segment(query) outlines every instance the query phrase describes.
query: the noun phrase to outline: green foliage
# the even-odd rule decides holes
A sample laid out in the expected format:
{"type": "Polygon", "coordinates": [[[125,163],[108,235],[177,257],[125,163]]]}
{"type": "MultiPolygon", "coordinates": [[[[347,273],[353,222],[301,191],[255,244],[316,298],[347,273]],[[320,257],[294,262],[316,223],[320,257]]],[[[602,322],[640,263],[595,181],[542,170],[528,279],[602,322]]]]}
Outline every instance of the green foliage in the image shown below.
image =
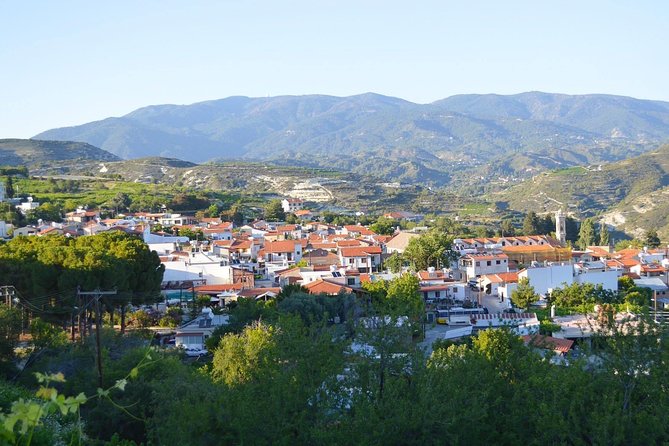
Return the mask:
{"type": "Polygon", "coordinates": [[[397,273],[401,272],[404,266],[405,261],[403,256],[396,252],[385,259],[384,264],[389,271],[393,273],[397,273]]]}
{"type": "Polygon", "coordinates": [[[277,199],[273,199],[267,203],[264,209],[264,219],[268,221],[284,221],[286,216],[285,212],[282,206],[281,200],[277,199]]]}
{"type": "Polygon", "coordinates": [[[30,332],[33,344],[36,349],[51,348],[59,348],[65,346],[68,342],[68,335],[59,327],[57,327],[50,323],[44,321],[37,316],[30,321],[30,332]]]}
{"type": "Polygon", "coordinates": [[[621,295],[615,292],[603,289],[601,285],[596,285],[589,283],[581,284],[575,283],[564,287],[553,290],[550,296],[550,301],[560,308],[574,310],[580,312],[589,311],[596,304],[619,304],[621,301],[621,295]]]}
{"type": "Polygon", "coordinates": [[[29,301],[48,294],[52,299],[40,299],[41,310],[50,314],[56,319],[69,321],[75,301],[77,286],[84,291],[96,289],[117,289],[117,294],[114,298],[104,302],[108,308],[121,307],[131,302],[136,305],[155,302],[158,298],[164,268],[155,252],[150,251],[140,238],[117,231],[86,237],[70,238],[61,236],[39,237],[17,237],[0,247],[0,276],[4,284],[14,285],[29,301]]]}
{"type": "Polygon", "coordinates": [[[600,225],[599,243],[603,246],[607,246],[611,243],[610,234],[608,229],[608,225],[606,223],[602,222],[600,225]]]}
{"type": "Polygon", "coordinates": [[[0,304],[0,363],[3,363],[3,368],[11,361],[14,359],[14,350],[18,343],[21,330],[21,312],[16,308],[11,308],[4,304],[0,304]]]}
{"type": "Polygon", "coordinates": [[[581,224],[579,232],[579,238],[577,244],[580,249],[585,250],[589,246],[594,246],[599,244],[599,237],[596,230],[595,226],[594,219],[590,218],[586,218],[581,224]]]}
{"type": "Polygon", "coordinates": [[[645,233],[644,238],[644,242],[647,247],[652,248],[657,248],[660,246],[661,242],[655,229],[650,229],[645,233]]]}
{"type": "Polygon", "coordinates": [[[416,271],[425,270],[429,267],[434,267],[438,269],[449,266],[456,257],[455,253],[451,250],[453,238],[445,233],[434,229],[418,237],[412,238],[409,242],[406,249],[402,255],[405,260],[412,265],[416,271]]]}
{"type": "Polygon", "coordinates": [[[537,235],[539,232],[539,220],[535,212],[531,211],[525,216],[523,222],[522,231],[524,235],[537,235]]]}
{"type": "Polygon", "coordinates": [[[392,235],[395,230],[395,220],[383,217],[379,217],[379,218],[374,224],[370,225],[370,229],[377,234],[384,235],[392,235]]]}
{"type": "Polygon", "coordinates": [[[63,211],[62,207],[55,203],[46,202],[48,203],[43,203],[35,209],[28,211],[26,217],[27,222],[31,224],[37,224],[39,219],[45,222],[58,222],[62,221],[63,217],[63,211]]]}
{"type": "Polygon", "coordinates": [[[516,307],[524,309],[528,308],[531,304],[539,299],[539,297],[536,293],[534,289],[530,284],[529,280],[525,278],[521,278],[518,282],[518,286],[513,291],[511,297],[512,302],[516,307]]]}
{"type": "Polygon", "coordinates": [[[212,376],[215,381],[223,382],[229,386],[240,385],[253,380],[270,375],[274,372],[274,368],[278,366],[277,349],[278,351],[277,341],[278,333],[276,328],[258,322],[246,327],[240,334],[227,334],[221,341],[219,348],[215,351],[212,368],[212,376]]]}

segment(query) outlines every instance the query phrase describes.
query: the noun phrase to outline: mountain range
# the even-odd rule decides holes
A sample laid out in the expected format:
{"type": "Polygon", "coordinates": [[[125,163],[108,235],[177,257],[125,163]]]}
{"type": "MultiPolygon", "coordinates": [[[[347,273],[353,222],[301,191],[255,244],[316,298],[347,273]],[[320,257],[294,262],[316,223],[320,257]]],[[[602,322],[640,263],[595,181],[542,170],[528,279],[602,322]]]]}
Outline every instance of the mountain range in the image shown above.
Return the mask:
{"type": "Polygon", "coordinates": [[[491,181],[499,177],[527,177],[547,169],[616,161],[647,152],[669,138],[669,103],[607,95],[569,95],[529,92],[515,95],[457,95],[428,104],[417,104],[400,99],[371,93],[346,97],[315,95],[262,98],[234,97],[185,105],[158,105],[141,108],[121,117],[114,117],[77,126],[50,130],[36,135],[36,139],[65,140],[86,142],[126,159],[154,156],[172,157],[199,163],[212,160],[243,159],[346,170],[361,173],[373,171],[381,178],[439,186],[465,183],[475,173],[477,180],[491,181]]]}

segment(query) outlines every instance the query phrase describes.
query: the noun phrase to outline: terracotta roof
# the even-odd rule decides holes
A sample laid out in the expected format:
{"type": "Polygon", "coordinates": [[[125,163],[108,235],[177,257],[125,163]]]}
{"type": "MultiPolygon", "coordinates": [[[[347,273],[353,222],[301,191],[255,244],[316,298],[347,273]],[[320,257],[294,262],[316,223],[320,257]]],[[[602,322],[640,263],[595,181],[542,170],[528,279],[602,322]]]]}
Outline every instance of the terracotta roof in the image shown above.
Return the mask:
{"type": "Polygon", "coordinates": [[[381,247],[375,246],[370,246],[368,247],[360,247],[340,248],[341,256],[346,257],[366,257],[369,255],[381,255],[382,251],[381,247]]]}
{"type": "Polygon", "coordinates": [[[297,225],[293,224],[291,225],[287,225],[279,226],[276,228],[277,232],[289,232],[294,231],[298,229],[297,225]]]}
{"type": "Polygon", "coordinates": [[[493,260],[508,259],[508,256],[505,254],[498,254],[484,255],[480,255],[472,254],[474,255],[470,255],[464,256],[471,258],[475,260],[493,260]]]}
{"type": "Polygon", "coordinates": [[[420,280],[443,280],[445,277],[444,272],[440,270],[432,272],[426,271],[424,270],[417,273],[420,280]]]}
{"type": "Polygon", "coordinates": [[[266,241],[263,250],[266,253],[281,253],[294,252],[296,244],[302,245],[302,241],[288,240],[283,241],[266,241]]]}
{"type": "Polygon", "coordinates": [[[349,239],[345,240],[340,240],[336,242],[336,246],[339,247],[353,247],[360,246],[364,245],[358,240],[354,239],[349,239]]]}
{"type": "Polygon", "coordinates": [[[568,352],[574,344],[574,340],[563,339],[538,334],[530,335],[521,336],[525,344],[530,346],[545,349],[550,349],[563,354],[568,352]]]}
{"type": "Polygon", "coordinates": [[[320,278],[303,286],[307,288],[310,294],[321,294],[336,295],[342,292],[349,293],[353,291],[352,288],[335,283],[324,280],[320,278]]]}
{"type": "Polygon", "coordinates": [[[505,252],[544,252],[548,251],[552,252],[556,250],[556,247],[551,245],[545,244],[547,245],[532,245],[510,246],[504,246],[499,249],[505,252]]]}
{"type": "Polygon", "coordinates": [[[421,286],[420,289],[421,292],[434,291],[438,291],[447,290],[449,286],[448,284],[443,284],[445,285],[437,285],[421,286]]]}

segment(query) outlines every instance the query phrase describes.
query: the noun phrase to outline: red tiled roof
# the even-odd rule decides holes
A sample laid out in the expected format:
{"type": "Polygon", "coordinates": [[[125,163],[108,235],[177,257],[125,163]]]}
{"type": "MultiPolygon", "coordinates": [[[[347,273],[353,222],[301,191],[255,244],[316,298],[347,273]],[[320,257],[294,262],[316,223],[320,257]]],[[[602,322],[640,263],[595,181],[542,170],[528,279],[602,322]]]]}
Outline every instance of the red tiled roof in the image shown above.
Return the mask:
{"type": "Polygon", "coordinates": [[[521,336],[525,344],[530,346],[545,349],[549,349],[554,350],[560,353],[566,353],[570,350],[574,343],[574,341],[572,340],[556,338],[550,336],[546,336],[538,334],[530,335],[521,336]]]}
{"type": "Polygon", "coordinates": [[[354,239],[347,240],[349,239],[345,240],[340,240],[336,242],[336,246],[339,247],[353,247],[360,246],[364,245],[358,240],[354,239]]]}
{"type": "Polygon", "coordinates": [[[266,253],[291,253],[295,251],[296,244],[302,244],[302,241],[288,240],[282,241],[266,241],[263,250],[266,253]]]}
{"type": "Polygon", "coordinates": [[[482,255],[478,255],[475,254],[466,256],[475,260],[493,260],[508,259],[508,256],[505,254],[482,255]]]}
{"type": "Polygon", "coordinates": [[[368,247],[360,247],[340,248],[341,255],[344,257],[366,257],[370,255],[381,255],[382,251],[381,247],[375,246],[370,246],[368,247]]]}
{"type": "Polygon", "coordinates": [[[347,292],[349,293],[353,291],[353,289],[349,287],[323,280],[320,278],[303,286],[307,288],[310,294],[321,294],[336,295],[342,292],[347,292]]]}

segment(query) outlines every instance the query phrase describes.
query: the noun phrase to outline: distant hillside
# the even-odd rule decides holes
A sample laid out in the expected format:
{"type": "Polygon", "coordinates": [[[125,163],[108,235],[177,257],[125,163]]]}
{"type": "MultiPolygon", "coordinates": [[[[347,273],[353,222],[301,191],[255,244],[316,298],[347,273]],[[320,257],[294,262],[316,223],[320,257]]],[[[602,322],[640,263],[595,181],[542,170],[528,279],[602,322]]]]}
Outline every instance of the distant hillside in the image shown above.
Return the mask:
{"type": "Polygon", "coordinates": [[[67,141],[52,141],[29,139],[0,139],[0,165],[24,165],[31,167],[55,161],[70,160],[87,160],[116,161],[120,159],[117,156],[86,143],[67,141]]]}
{"type": "Polygon", "coordinates": [[[512,209],[524,211],[554,211],[560,208],[576,213],[580,216],[591,216],[600,214],[603,220],[621,230],[637,235],[647,229],[654,228],[669,239],[669,145],[664,145],[656,151],[633,158],[609,164],[584,167],[574,167],[541,174],[503,192],[491,195],[491,199],[508,203],[512,209]]]}
{"type": "Polygon", "coordinates": [[[461,95],[424,105],[375,94],[340,97],[318,95],[263,98],[233,97],[187,105],[161,105],[145,107],[123,116],[77,126],[46,131],[36,137],[42,138],[83,141],[100,147],[124,158],[155,156],[179,158],[195,162],[236,159],[261,160],[333,168],[364,162],[364,170],[376,166],[386,173],[386,180],[418,181],[439,186],[474,175],[483,182],[505,175],[524,177],[549,168],[608,162],[643,153],[669,138],[669,103],[605,95],[574,96],[532,92],[515,95],[461,95]],[[396,170],[395,161],[406,164],[396,170]]]}

